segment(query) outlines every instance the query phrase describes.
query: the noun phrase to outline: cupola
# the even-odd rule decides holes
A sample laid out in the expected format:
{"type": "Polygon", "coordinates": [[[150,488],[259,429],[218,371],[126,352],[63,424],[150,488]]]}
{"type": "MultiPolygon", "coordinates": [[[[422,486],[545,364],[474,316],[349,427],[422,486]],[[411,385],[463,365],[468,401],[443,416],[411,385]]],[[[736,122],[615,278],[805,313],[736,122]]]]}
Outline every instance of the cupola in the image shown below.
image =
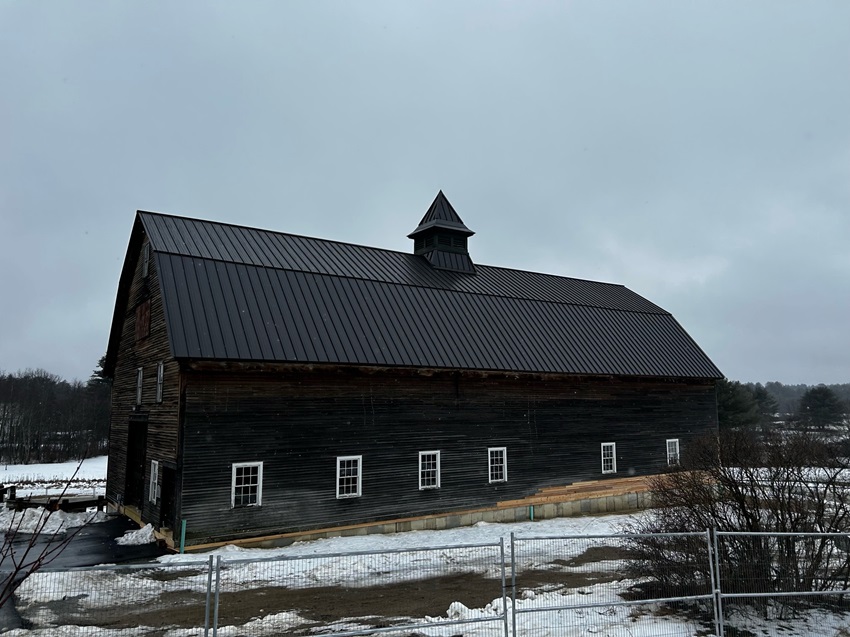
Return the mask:
{"type": "Polygon", "coordinates": [[[414,254],[424,257],[434,269],[438,269],[475,274],[475,268],[468,251],[468,238],[475,233],[468,229],[443,193],[439,191],[435,199],[415,230],[407,236],[414,240],[414,254]]]}

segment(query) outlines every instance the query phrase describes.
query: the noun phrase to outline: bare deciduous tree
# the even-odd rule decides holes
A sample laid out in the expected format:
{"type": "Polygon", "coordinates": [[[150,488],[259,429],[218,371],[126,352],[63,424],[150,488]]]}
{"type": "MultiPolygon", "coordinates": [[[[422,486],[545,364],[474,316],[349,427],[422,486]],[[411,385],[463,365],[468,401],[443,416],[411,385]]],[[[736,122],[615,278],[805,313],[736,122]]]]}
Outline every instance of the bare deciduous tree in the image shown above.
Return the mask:
{"type": "MultiPolygon", "coordinates": [[[[629,533],[664,533],[711,530],[782,533],[846,533],[850,527],[850,471],[845,460],[831,444],[809,434],[781,435],[760,435],[754,431],[734,430],[693,443],[683,454],[681,465],[673,472],[652,479],[653,506],[625,529],[629,533]]],[[[724,592],[827,591],[845,589],[850,581],[850,553],[833,538],[807,537],[726,536],[719,547],[724,592]]],[[[630,547],[632,558],[628,574],[688,591],[709,580],[707,547],[679,546],[681,539],[659,536],[634,539],[630,547]],[[696,550],[704,552],[696,562],[683,563],[681,554],[696,550]]]]}

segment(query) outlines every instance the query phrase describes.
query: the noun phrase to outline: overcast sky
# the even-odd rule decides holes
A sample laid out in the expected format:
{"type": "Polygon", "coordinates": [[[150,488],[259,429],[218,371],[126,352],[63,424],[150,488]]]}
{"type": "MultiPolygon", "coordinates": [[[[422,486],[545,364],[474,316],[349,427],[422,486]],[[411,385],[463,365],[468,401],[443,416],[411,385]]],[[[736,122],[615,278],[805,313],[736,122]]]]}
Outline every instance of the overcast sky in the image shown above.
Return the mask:
{"type": "Polygon", "coordinates": [[[115,295],[135,209],[153,210],[406,251],[413,249],[407,238],[441,187],[474,235],[469,244],[475,262],[624,284],[672,313],[730,380],[850,383],[850,1],[737,1],[407,2],[41,2],[5,0],[0,5],[0,371],[42,368],[68,379],[86,379],[106,348],[115,295]]]}

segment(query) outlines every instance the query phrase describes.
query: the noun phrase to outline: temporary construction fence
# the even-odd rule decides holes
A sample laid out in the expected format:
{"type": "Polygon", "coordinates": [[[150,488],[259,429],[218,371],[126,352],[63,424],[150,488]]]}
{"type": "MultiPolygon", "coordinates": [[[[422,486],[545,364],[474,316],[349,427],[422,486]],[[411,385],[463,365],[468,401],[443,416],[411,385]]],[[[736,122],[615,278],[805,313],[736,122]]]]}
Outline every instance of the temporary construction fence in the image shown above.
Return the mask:
{"type": "MultiPolygon", "coordinates": [[[[126,566],[104,566],[66,570],[45,569],[28,577],[17,590],[15,605],[27,627],[19,635],[96,635],[100,637],[152,636],[261,637],[275,635],[399,635],[497,637],[562,637],[582,635],[653,635],[661,637],[801,634],[850,635],[850,609],[845,601],[850,589],[850,541],[846,535],[709,532],[696,533],[538,537],[511,536],[509,542],[424,547],[373,552],[307,553],[248,561],[238,550],[209,556],[185,556],[186,561],[126,566]]],[[[305,544],[304,551],[319,549],[305,544]]]]}
{"type": "Polygon", "coordinates": [[[764,633],[772,626],[795,626],[800,634],[813,634],[818,629],[824,634],[847,636],[850,632],[850,536],[836,533],[750,533],[717,531],[714,537],[714,565],[718,580],[717,606],[719,616],[725,619],[719,625],[720,636],[724,635],[726,626],[734,626],[742,634],[764,633]]]}
{"type": "Polygon", "coordinates": [[[715,626],[718,620],[714,612],[715,589],[710,570],[710,537],[708,532],[643,535],[596,535],[549,537],[512,537],[511,547],[512,607],[513,635],[628,635],[635,634],[668,637],[703,634],[707,626],[715,626]],[[643,558],[637,549],[648,547],[657,555],[665,551],[668,559],[658,560],[653,579],[634,577],[643,558]],[[693,583],[678,582],[674,571],[680,568],[695,576],[693,583]]]}

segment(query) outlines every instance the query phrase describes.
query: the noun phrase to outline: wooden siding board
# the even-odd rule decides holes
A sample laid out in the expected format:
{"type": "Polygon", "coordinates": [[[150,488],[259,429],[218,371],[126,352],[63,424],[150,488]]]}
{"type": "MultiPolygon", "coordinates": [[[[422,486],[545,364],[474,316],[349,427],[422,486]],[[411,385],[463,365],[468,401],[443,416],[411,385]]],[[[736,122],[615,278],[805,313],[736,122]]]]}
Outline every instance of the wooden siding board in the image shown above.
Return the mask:
{"type": "Polygon", "coordinates": [[[602,479],[599,442],[617,442],[618,472],[610,477],[654,472],[666,464],[665,438],[679,437],[685,451],[688,440],[716,426],[713,387],[709,384],[540,379],[469,378],[453,373],[436,373],[430,376],[381,372],[366,375],[339,370],[253,375],[193,373],[187,382],[184,510],[193,542],[303,529],[470,508],[533,494],[538,488],[588,479],[602,479]],[[230,462],[264,461],[264,506],[235,510],[229,508],[230,462]],[[363,455],[363,496],[348,500],[335,499],[335,458],[339,455],[363,455]],[[418,489],[418,451],[441,449],[442,489],[423,492],[418,489]],[[508,483],[488,484],[486,448],[490,446],[508,447],[508,483]]]}
{"type": "Polygon", "coordinates": [[[139,475],[141,502],[140,510],[143,520],[159,523],[161,498],[151,504],[148,495],[150,461],[175,462],[177,458],[177,437],[179,406],[179,367],[172,357],[164,314],[165,308],[160,290],[171,283],[169,267],[161,268],[164,255],[157,255],[151,260],[147,281],[141,275],[141,266],[135,253],[135,269],[130,285],[129,299],[136,299],[147,289],[151,304],[151,327],[149,336],[139,341],[135,339],[135,314],[132,300],[122,309],[124,318],[121,324],[120,345],[114,372],[110,424],[110,459],[107,470],[107,497],[111,502],[123,503],[127,476],[129,429],[131,421],[143,423],[146,430],[146,447],[142,452],[143,473],[139,475]],[[165,378],[162,403],[156,403],[156,366],[161,361],[165,364],[165,378]],[[143,401],[141,407],[136,407],[136,370],[139,366],[143,368],[143,401]]]}

